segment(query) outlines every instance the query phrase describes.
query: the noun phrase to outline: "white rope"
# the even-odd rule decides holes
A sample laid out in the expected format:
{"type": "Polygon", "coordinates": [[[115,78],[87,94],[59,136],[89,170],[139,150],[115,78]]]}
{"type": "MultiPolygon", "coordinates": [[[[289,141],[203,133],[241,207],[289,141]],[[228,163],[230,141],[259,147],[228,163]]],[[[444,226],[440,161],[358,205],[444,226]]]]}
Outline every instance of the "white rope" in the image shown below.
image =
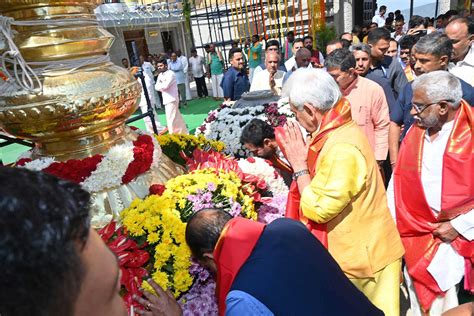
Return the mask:
{"type": "Polygon", "coordinates": [[[11,80],[15,79],[17,84],[23,89],[31,93],[37,93],[42,91],[42,83],[36,74],[26,62],[17,47],[12,38],[11,23],[13,22],[13,18],[2,16],[0,16],[0,30],[6,41],[8,48],[1,56],[2,67],[5,71],[5,75],[11,80]],[[13,76],[10,74],[6,66],[7,61],[13,65],[13,76]],[[35,89],[35,81],[38,87],[35,89]],[[19,77],[21,72],[21,78],[19,77]]]}
{"type": "Polygon", "coordinates": [[[82,25],[87,24],[99,25],[99,23],[96,19],[88,18],[57,19],[16,21],[12,18],[0,15],[0,30],[6,40],[8,48],[1,56],[1,65],[5,73],[9,80],[16,82],[18,86],[30,93],[41,93],[43,88],[40,76],[60,76],[68,74],[86,66],[108,62],[110,62],[110,58],[108,54],[103,55],[65,60],[41,62],[26,62],[20,52],[13,40],[11,25],[24,26],[36,26],[40,25],[57,26],[82,25]],[[13,75],[8,71],[7,64],[12,64],[13,75]],[[31,67],[35,67],[34,71],[31,67]]]}

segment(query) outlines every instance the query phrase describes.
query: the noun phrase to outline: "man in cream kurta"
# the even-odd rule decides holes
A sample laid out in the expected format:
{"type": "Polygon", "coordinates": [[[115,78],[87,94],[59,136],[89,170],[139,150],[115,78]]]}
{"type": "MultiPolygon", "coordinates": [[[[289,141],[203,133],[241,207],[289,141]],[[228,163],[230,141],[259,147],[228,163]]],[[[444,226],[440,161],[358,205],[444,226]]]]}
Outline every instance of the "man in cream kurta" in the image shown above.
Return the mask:
{"type": "Polygon", "coordinates": [[[351,108],[349,102],[341,96],[340,88],[326,71],[318,69],[297,69],[285,84],[284,92],[289,98],[291,108],[297,120],[311,135],[308,146],[305,142],[298,125],[290,121],[286,126],[287,131],[282,143],[288,160],[294,170],[292,187],[290,193],[286,216],[302,221],[328,249],[352,283],[368,297],[374,305],[383,310],[386,315],[399,315],[399,293],[401,258],[404,252],[398,232],[388,209],[384,185],[371,147],[362,131],[351,118],[351,108]],[[292,210],[297,202],[297,192],[300,196],[300,203],[295,213],[289,214],[288,209],[292,210]],[[298,192],[293,190],[296,181],[298,192]]]}
{"type": "Polygon", "coordinates": [[[281,94],[285,72],[278,70],[278,67],[280,59],[280,55],[275,52],[267,52],[265,63],[266,69],[257,73],[254,73],[254,77],[251,84],[250,91],[266,90],[271,90],[274,94],[279,95],[281,94]]]}
{"type": "Polygon", "coordinates": [[[438,315],[458,305],[457,291],[456,287],[464,276],[468,279],[468,262],[459,252],[459,240],[470,245],[472,258],[474,246],[474,212],[472,208],[472,148],[467,139],[472,139],[472,122],[461,120],[463,112],[472,119],[472,108],[461,100],[462,93],[460,81],[446,71],[435,71],[418,77],[413,83],[413,108],[411,112],[417,123],[410,128],[401,146],[398,162],[387,191],[389,206],[394,217],[397,221],[402,239],[406,243],[407,267],[404,272],[410,296],[412,314],[417,316],[429,311],[429,315],[438,315]],[[429,236],[440,245],[436,248],[429,247],[426,254],[421,252],[419,261],[407,260],[423,249],[415,247],[429,236]],[[427,279],[421,273],[429,274],[439,289],[438,295],[426,294],[432,292],[422,288],[434,288],[426,283],[427,279]],[[406,173],[412,169],[414,165],[421,167],[418,181],[405,177],[406,173]],[[445,165],[451,150],[456,157],[466,157],[455,165],[445,165]],[[426,200],[426,213],[419,212],[420,207],[413,207],[417,200],[426,200]],[[421,195],[416,189],[415,185],[419,181],[421,185],[421,195]],[[461,149],[449,149],[460,143],[464,144],[461,149]],[[467,135],[460,139],[450,139],[454,135],[467,135]],[[465,132],[453,132],[455,125],[457,129],[464,128],[465,132]],[[404,152],[416,152],[417,159],[404,152]],[[443,215],[451,209],[455,209],[449,217],[443,215]],[[430,258],[431,249],[435,249],[434,257],[430,258]],[[446,201],[454,202],[454,207],[450,207],[446,201]],[[418,150],[418,142],[422,142],[421,151],[418,150]],[[418,268],[426,261],[426,267],[418,268]],[[452,180],[453,184],[446,181],[452,180]]]}
{"type": "Polygon", "coordinates": [[[170,134],[180,133],[183,134],[187,134],[188,132],[185,122],[179,110],[179,97],[175,73],[168,69],[166,59],[162,58],[157,63],[159,73],[155,87],[156,90],[161,92],[163,97],[163,104],[164,102],[168,130],[170,134]]]}

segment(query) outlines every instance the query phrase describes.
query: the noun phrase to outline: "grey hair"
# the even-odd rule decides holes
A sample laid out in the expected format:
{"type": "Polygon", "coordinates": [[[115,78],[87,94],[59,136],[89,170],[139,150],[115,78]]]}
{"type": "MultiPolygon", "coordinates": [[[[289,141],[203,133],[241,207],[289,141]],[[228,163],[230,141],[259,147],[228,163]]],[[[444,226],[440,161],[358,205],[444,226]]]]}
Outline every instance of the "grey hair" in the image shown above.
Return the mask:
{"type": "Polygon", "coordinates": [[[323,112],[330,110],[342,97],[339,87],[335,81],[325,70],[312,68],[299,68],[291,75],[285,84],[282,92],[283,96],[288,97],[293,105],[300,111],[303,110],[304,103],[310,104],[315,108],[323,112]]]}
{"type": "Polygon", "coordinates": [[[418,77],[413,81],[412,86],[413,91],[420,89],[422,89],[425,93],[430,102],[439,102],[445,100],[450,102],[453,109],[457,109],[459,106],[463,95],[460,80],[448,71],[439,70],[424,74],[418,77]]]}
{"type": "Polygon", "coordinates": [[[450,61],[453,49],[453,45],[449,38],[445,34],[437,32],[433,32],[422,37],[418,41],[414,46],[417,53],[422,54],[428,54],[440,57],[446,55],[450,61]]]}
{"type": "Polygon", "coordinates": [[[366,52],[370,57],[371,53],[371,49],[369,45],[364,43],[359,43],[357,44],[353,44],[350,49],[350,50],[353,54],[356,51],[361,51],[366,52]]]}

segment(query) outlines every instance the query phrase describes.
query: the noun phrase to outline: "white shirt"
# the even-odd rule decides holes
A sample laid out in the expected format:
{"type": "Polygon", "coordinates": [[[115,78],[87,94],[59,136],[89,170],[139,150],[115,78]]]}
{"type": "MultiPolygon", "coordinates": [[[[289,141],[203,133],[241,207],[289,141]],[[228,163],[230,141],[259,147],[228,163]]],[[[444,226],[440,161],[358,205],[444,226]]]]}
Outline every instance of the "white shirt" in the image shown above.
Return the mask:
{"type": "Polygon", "coordinates": [[[293,67],[296,67],[296,63],[295,56],[293,56],[287,60],[284,64],[287,71],[292,71],[293,67]]]}
{"type": "Polygon", "coordinates": [[[194,78],[200,78],[204,76],[203,65],[204,67],[204,58],[201,56],[197,55],[196,57],[190,57],[189,60],[189,65],[190,63],[192,73],[194,78]]]}
{"type": "Polygon", "coordinates": [[[174,72],[170,70],[168,70],[159,74],[157,80],[155,87],[156,90],[162,92],[163,102],[165,105],[179,100],[177,84],[176,80],[176,76],[174,72]]]}
{"type": "Polygon", "coordinates": [[[189,65],[188,64],[188,60],[186,56],[182,55],[179,57],[178,58],[181,62],[183,66],[183,71],[185,75],[187,74],[189,65]]]}
{"type": "Polygon", "coordinates": [[[143,71],[143,76],[144,74],[145,78],[147,77],[153,79],[153,73],[155,69],[151,63],[145,61],[142,65],[141,67],[143,71]]]}
{"type": "Polygon", "coordinates": [[[463,60],[456,63],[457,64],[451,63],[449,65],[449,70],[452,74],[468,83],[472,86],[474,86],[474,42],[467,54],[463,60]]]}
{"type": "Polygon", "coordinates": [[[384,27],[385,25],[385,17],[380,16],[380,14],[376,14],[372,19],[373,24],[374,23],[377,23],[378,25],[378,27],[384,27]]]}
{"type": "MultiPolygon", "coordinates": [[[[251,83],[250,91],[266,90],[270,90],[270,74],[267,69],[264,70],[259,72],[253,75],[252,85],[251,83]]],[[[275,83],[275,87],[278,93],[278,95],[281,91],[283,84],[283,78],[285,74],[286,73],[280,70],[277,70],[277,72],[274,77],[275,83]]]]}
{"type": "MultiPolygon", "coordinates": [[[[446,147],[452,130],[454,125],[454,119],[451,122],[445,123],[435,139],[431,140],[429,135],[426,132],[423,148],[421,174],[421,180],[426,199],[435,216],[438,216],[441,206],[442,182],[443,158],[446,147]]],[[[464,258],[457,253],[449,243],[442,243],[438,249],[432,261],[427,269],[437,282],[439,287],[445,292],[460,282],[465,273],[464,266],[464,258]]],[[[455,230],[467,239],[474,240],[474,210],[454,218],[450,221],[455,230]]],[[[389,207],[392,214],[395,219],[393,176],[387,189],[387,195],[389,207]]]]}

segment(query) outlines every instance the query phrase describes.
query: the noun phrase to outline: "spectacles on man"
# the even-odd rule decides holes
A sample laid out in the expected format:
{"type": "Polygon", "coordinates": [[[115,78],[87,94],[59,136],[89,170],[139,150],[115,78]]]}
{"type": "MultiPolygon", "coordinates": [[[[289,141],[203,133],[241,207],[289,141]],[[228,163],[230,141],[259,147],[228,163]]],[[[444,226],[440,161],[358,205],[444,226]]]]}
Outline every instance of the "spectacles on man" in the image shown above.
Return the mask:
{"type": "Polygon", "coordinates": [[[432,105],[441,103],[442,102],[453,102],[450,100],[439,100],[441,101],[431,103],[424,105],[420,105],[413,103],[412,104],[413,108],[414,108],[418,115],[422,113],[424,111],[429,107],[432,105]]]}
{"type": "Polygon", "coordinates": [[[435,102],[433,103],[432,103],[424,105],[418,105],[414,103],[412,103],[413,108],[414,108],[418,115],[422,113],[424,111],[429,107],[434,104],[436,104],[439,102],[435,102]]]}

